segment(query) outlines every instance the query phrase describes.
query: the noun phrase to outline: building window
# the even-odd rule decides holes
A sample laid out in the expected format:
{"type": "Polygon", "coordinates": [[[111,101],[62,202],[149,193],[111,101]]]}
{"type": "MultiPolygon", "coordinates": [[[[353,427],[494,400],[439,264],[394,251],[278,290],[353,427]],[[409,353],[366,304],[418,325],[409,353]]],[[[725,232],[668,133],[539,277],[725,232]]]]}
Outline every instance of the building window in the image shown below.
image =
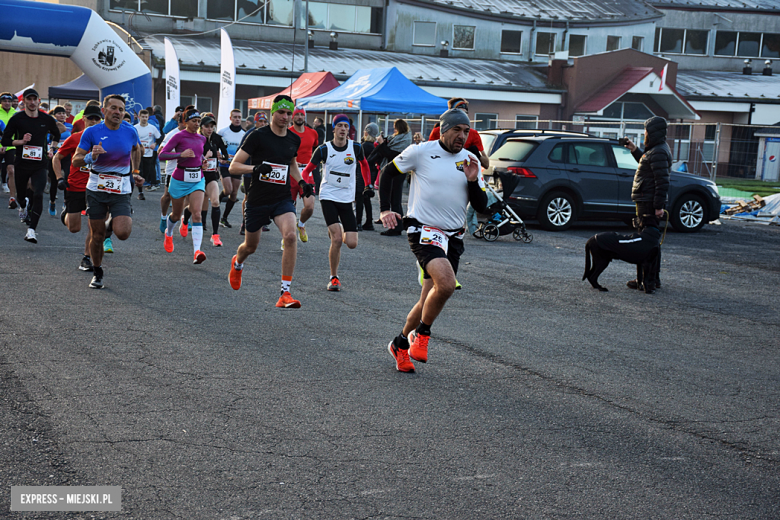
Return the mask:
{"type": "Polygon", "coordinates": [[[656,33],[655,52],[663,53],[680,54],[705,55],[707,54],[708,39],[709,31],[677,29],[661,28],[657,28],[656,33]]]}
{"type": "Polygon", "coordinates": [[[738,39],[738,56],[759,56],[760,43],[761,39],[761,33],[750,33],[740,32],[738,39]]]}
{"type": "Polygon", "coordinates": [[[617,36],[607,36],[607,44],[606,51],[615,51],[620,49],[621,37],[617,36]]]}
{"type": "MultiPolygon", "coordinates": [[[[382,8],[378,8],[341,4],[332,4],[317,2],[309,2],[309,29],[335,30],[346,32],[381,34],[382,8]]],[[[300,28],[305,29],[304,9],[300,13],[300,28]]]]}
{"type": "Polygon", "coordinates": [[[170,0],[170,15],[173,16],[184,17],[190,19],[198,18],[198,0],[170,0]]]}
{"type": "Polygon", "coordinates": [[[242,118],[248,116],[248,100],[235,100],[235,103],[234,108],[241,111],[242,117],[242,118]]]}
{"type": "MultiPolygon", "coordinates": [[[[321,29],[325,29],[327,26],[328,8],[328,4],[314,2],[310,2],[308,11],[309,21],[309,28],[321,29]]],[[[302,28],[306,26],[303,24],[302,28]]]]}
{"type": "Polygon", "coordinates": [[[638,36],[633,36],[632,39],[632,46],[631,48],[638,51],[643,51],[644,37],[638,36]]]}
{"type": "Polygon", "coordinates": [[[685,54],[706,55],[707,51],[708,38],[709,32],[702,30],[686,30],[685,39],[685,54]]]}
{"type": "Polygon", "coordinates": [[[555,33],[541,32],[537,32],[536,40],[536,44],[535,55],[546,56],[555,52],[555,39],[556,35],[555,33]]]}
{"type": "Polygon", "coordinates": [[[341,31],[354,32],[355,26],[355,19],[356,13],[354,5],[340,4],[328,4],[328,14],[329,24],[328,29],[341,31]]]}
{"type": "Polygon", "coordinates": [[[655,115],[642,103],[638,102],[614,102],[603,110],[602,118],[614,120],[634,120],[643,121],[655,115]]]}
{"type": "Polygon", "coordinates": [[[780,34],[764,34],[763,39],[761,55],[762,58],[780,58],[780,34]]]}
{"type": "MultiPolygon", "coordinates": [[[[246,0],[241,2],[237,6],[236,19],[240,19],[244,22],[251,23],[266,24],[265,11],[265,2],[262,0],[246,0]]],[[[232,2],[223,2],[226,4],[230,4],[232,2]]]]}
{"type": "Polygon", "coordinates": [[[473,50],[475,41],[475,26],[453,25],[453,49],[473,50]]]}
{"type": "Polygon", "coordinates": [[[142,11],[151,14],[155,14],[168,15],[169,11],[168,0],[147,0],[143,2],[142,11]]]}
{"type": "Polygon", "coordinates": [[[426,46],[435,46],[436,42],[436,22],[425,22],[415,21],[414,26],[413,45],[426,46]]]}
{"type": "Polygon", "coordinates": [[[537,127],[538,116],[524,115],[516,115],[515,122],[515,129],[536,129],[537,127]]]}
{"type": "Polygon", "coordinates": [[[110,0],[109,9],[118,10],[123,10],[140,11],[144,13],[179,17],[194,18],[198,17],[198,0],[110,0]]]}
{"type": "Polygon", "coordinates": [[[266,3],[266,23],[273,25],[292,26],[293,22],[294,4],[293,0],[268,0],[266,3]]]}
{"type": "Polygon", "coordinates": [[[571,35],[569,38],[569,56],[577,57],[578,56],[584,56],[587,52],[587,36],[583,35],[571,35]]]}
{"type": "Polygon", "coordinates": [[[714,52],[716,56],[735,56],[737,37],[738,33],[730,31],[717,31],[716,35],[715,48],[714,52]]]}
{"type": "Polygon", "coordinates": [[[212,112],[212,100],[210,97],[206,97],[198,96],[196,100],[192,96],[180,96],[180,103],[182,106],[195,105],[195,106],[199,112],[212,112]],[[194,99],[197,103],[193,103],[194,99]]]}
{"type": "Polygon", "coordinates": [[[475,126],[475,130],[483,130],[496,129],[497,118],[497,114],[485,113],[476,113],[475,116],[476,121],[475,126]]]}
{"type": "Polygon", "coordinates": [[[233,21],[235,18],[235,4],[231,2],[227,2],[223,0],[207,0],[206,9],[206,18],[214,20],[228,20],[233,21]]]}
{"type": "Polygon", "coordinates": [[[503,30],[501,38],[501,53],[521,54],[522,31],[507,30],[503,30]]]}

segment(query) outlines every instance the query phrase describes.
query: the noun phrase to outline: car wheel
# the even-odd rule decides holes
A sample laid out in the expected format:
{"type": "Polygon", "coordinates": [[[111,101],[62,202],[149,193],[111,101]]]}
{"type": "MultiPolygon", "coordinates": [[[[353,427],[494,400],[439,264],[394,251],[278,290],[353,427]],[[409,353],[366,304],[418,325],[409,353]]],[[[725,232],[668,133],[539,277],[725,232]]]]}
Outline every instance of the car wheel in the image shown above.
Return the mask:
{"type": "Polygon", "coordinates": [[[673,207],[670,217],[671,225],[679,232],[694,232],[699,230],[705,225],[705,208],[702,198],[694,194],[684,194],[678,198],[673,207]]]}
{"type": "Polygon", "coordinates": [[[576,208],[576,204],[571,195],[563,192],[551,192],[543,198],[539,207],[537,217],[542,228],[551,231],[560,231],[568,229],[575,222],[576,208]]]}

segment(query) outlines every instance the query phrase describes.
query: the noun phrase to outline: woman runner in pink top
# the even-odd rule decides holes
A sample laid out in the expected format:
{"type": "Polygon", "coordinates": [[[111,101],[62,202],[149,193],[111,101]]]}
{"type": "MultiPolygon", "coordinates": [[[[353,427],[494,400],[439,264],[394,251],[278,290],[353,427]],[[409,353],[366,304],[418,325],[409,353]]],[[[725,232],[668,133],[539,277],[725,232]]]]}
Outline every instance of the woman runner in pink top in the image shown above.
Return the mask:
{"type": "MultiPolygon", "coordinates": [[[[185,198],[189,195],[189,205],[196,210],[192,214],[192,236],[194,252],[193,264],[199,264],[206,260],[206,255],[200,249],[203,236],[203,227],[200,209],[203,203],[205,188],[205,180],[202,170],[212,153],[209,149],[204,156],[204,149],[206,142],[206,138],[197,132],[201,121],[200,113],[195,109],[191,109],[184,113],[185,129],[173,136],[163,149],[159,155],[160,160],[177,160],[177,166],[172,176],[168,190],[172,200],[172,211],[168,217],[164,242],[165,251],[171,254],[174,250],[173,237],[173,231],[175,224],[179,221],[186,202],[185,198]]],[[[183,230],[182,235],[187,236],[183,230]]]]}

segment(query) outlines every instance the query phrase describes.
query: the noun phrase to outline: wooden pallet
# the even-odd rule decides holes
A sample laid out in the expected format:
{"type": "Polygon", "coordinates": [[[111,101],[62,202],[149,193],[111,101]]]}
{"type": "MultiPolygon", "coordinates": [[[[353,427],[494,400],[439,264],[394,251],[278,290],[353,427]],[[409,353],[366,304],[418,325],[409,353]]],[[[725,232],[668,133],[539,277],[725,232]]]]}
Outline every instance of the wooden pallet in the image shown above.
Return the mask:
{"type": "Polygon", "coordinates": [[[764,207],[766,203],[762,197],[756,194],[757,195],[753,195],[753,201],[747,202],[743,201],[739,201],[736,203],[737,205],[730,208],[725,211],[725,215],[735,215],[735,214],[752,212],[764,207]]]}

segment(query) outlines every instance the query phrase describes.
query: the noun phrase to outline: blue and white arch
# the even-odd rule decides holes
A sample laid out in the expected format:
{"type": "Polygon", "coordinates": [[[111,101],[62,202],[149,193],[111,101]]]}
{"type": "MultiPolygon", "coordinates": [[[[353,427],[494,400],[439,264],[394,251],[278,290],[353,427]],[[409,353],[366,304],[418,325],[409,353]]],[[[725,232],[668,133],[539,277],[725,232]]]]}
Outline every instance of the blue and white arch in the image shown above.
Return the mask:
{"type": "Polygon", "coordinates": [[[136,112],[151,105],[152,82],[149,68],[97,13],[85,7],[18,0],[0,0],[0,12],[3,20],[0,24],[0,50],[32,54],[68,57],[93,81],[100,90],[101,99],[110,94],[121,94],[127,101],[126,110],[136,112]]]}

